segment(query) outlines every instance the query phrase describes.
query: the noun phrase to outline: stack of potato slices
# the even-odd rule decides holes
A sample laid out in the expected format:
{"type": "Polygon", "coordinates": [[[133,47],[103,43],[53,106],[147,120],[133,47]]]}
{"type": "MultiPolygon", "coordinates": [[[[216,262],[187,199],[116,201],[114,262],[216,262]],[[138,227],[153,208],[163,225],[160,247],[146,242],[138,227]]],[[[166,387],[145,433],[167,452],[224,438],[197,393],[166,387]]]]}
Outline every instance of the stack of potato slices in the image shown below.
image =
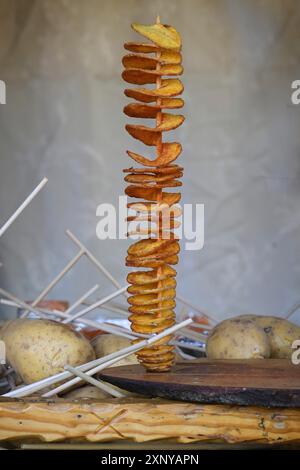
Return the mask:
{"type": "MultiPolygon", "coordinates": [[[[141,166],[125,169],[125,181],[129,184],[125,191],[126,195],[136,199],[128,205],[134,215],[128,217],[129,226],[134,223],[134,230],[129,231],[129,235],[139,235],[144,237],[129,247],[125,265],[147,269],[131,272],[128,276],[129,307],[131,327],[134,332],[146,334],[158,333],[175,324],[176,270],[170,266],[177,264],[180,247],[174,231],[180,224],[178,218],[181,214],[181,208],[176,204],[180,201],[181,193],[170,189],[179,187],[183,184],[178,180],[183,174],[183,168],[174,163],[183,149],[179,142],[163,142],[163,133],[177,128],[185,121],[182,115],[169,112],[183,107],[184,101],[177,97],[183,90],[183,85],[177,76],[182,74],[181,38],[173,27],[161,24],[159,20],[153,25],[145,25],[133,24],[131,28],[152,42],[146,43],[129,42],[124,45],[125,49],[130,52],[123,57],[124,70],[122,76],[125,81],[140,87],[125,89],[125,95],[135,100],[124,107],[124,113],[128,116],[134,118],[155,119],[155,127],[141,124],[127,124],[126,129],[131,136],[146,145],[155,148],[156,154],[152,159],[128,150],[128,155],[141,166]],[[153,84],[152,88],[143,86],[153,84]]],[[[171,337],[167,336],[153,346],[137,352],[138,361],[149,371],[168,371],[174,362],[174,347],[169,344],[171,337]]]]}

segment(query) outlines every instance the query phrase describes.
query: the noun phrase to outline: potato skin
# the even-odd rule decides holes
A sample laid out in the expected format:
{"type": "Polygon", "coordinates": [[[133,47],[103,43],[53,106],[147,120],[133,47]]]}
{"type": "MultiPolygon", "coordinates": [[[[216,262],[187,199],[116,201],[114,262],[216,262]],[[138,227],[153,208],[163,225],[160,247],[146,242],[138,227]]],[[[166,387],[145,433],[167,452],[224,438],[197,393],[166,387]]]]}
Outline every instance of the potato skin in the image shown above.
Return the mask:
{"type": "Polygon", "coordinates": [[[209,359],[255,359],[270,358],[270,345],[267,336],[262,328],[255,324],[251,319],[243,318],[233,318],[231,319],[225,320],[216,326],[211,332],[208,338],[206,348],[207,355],[209,359]]]}
{"type": "MultiPolygon", "coordinates": [[[[128,347],[132,344],[129,339],[111,334],[103,334],[98,336],[94,339],[92,343],[96,354],[96,358],[102,358],[102,357],[120,350],[121,349],[128,347]]],[[[122,359],[111,366],[112,367],[126,365],[138,364],[138,361],[134,353],[126,358],[122,359]]]]}
{"type": "Polygon", "coordinates": [[[85,386],[72,390],[67,393],[63,395],[63,398],[67,400],[72,400],[93,399],[100,399],[111,398],[111,395],[105,392],[94,386],[90,385],[85,385],[85,386]]]}
{"type": "Polygon", "coordinates": [[[69,364],[73,366],[77,366],[94,359],[95,355],[92,347],[86,338],[81,334],[73,330],[68,326],[58,322],[44,319],[19,319],[8,322],[1,330],[0,337],[5,342],[8,361],[21,377],[23,381],[27,384],[37,381],[62,371],[65,364],[69,364]]]}
{"type": "Polygon", "coordinates": [[[271,358],[283,358],[290,359],[293,351],[292,344],[295,340],[300,339],[300,327],[288,321],[288,320],[273,316],[244,315],[237,318],[250,318],[259,326],[264,330],[268,337],[270,343],[271,351],[271,358]]]}

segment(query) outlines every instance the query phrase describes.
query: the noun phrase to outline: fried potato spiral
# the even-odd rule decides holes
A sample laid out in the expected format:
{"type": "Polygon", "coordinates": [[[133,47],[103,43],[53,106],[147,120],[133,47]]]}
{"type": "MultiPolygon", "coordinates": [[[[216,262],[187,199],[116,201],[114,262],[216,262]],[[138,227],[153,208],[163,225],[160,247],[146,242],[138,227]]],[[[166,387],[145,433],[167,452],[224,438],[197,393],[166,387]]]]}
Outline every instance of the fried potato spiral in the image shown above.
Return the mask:
{"type": "MultiPolygon", "coordinates": [[[[129,225],[128,234],[147,237],[132,244],[128,250],[126,266],[144,268],[148,270],[134,271],[128,275],[127,280],[130,285],[128,289],[129,317],[132,331],[145,334],[157,334],[175,324],[176,270],[170,266],[177,264],[180,247],[174,230],[180,226],[178,218],[181,214],[181,208],[175,205],[180,201],[180,191],[172,192],[171,188],[179,188],[182,183],[178,180],[183,174],[183,168],[173,163],[181,153],[182,148],[179,142],[163,142],[163,133],[176,129],[184,122],[184,115],[171,112],[184,106],[184,101],[178,97],[184,90],[182,82],[176,77],[182,73],[181,37],[172,26],[164,25],[158,21],[153,25],[132,24],[132,28],[151,42],[147,43],[128,42],[124,46],[128,52],[122,59],[124,69],[122,76],[125,81],[141,87],[126,89],[124,93],[129,98],[136,100],[125,106],[124,113],[131,118],[146,119],[155,119],[154,126],[139,124],[126,124],[126,130],[135,139],[150,147],[155,147],[156,153],[154,158],[143,156],[131,151],[127,151],[128,156],[142,167],[124,168],[125,180],[129,184],[124,191],[128,197],[145,200],[129,202],[128,206],[132,213],[127,219],[129,225]],[[155,87],[143,87],[155,83],[155,87]],[[133,223],[135,228],[130,228],[133,223]]],[[[161,372],[168,371],[174,362],[174,347],[170,345],[171,335],[152,345],[137,352],[138,361],[149,371],[161,372]]]]}

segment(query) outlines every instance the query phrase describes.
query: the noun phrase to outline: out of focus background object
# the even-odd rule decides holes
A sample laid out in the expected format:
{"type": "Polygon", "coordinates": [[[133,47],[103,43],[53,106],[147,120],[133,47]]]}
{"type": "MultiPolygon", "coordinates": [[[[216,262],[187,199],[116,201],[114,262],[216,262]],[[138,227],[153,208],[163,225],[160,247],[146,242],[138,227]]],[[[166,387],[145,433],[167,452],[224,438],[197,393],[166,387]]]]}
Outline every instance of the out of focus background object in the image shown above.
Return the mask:
{"type": "MultiPolygon", "coordinates": [[[[125,121],[121,111],[127,100],[123,95],[120,61],[123,53],[122,43],[137,38],[129,28],[131,22],[147,23],[159,13],[162,20],[174,25],[182,34],[185,53],[184,68],[186,125],[177,131],[177,138],[183,144],[184,176],[183,203],[205,203],[205,245],[203,250],[194,252],[182,251],[178,280],[178,293],[221,319],[236,314],[247,313],[283,315],[300,299],[300,259],[299,255],[300,203],[300,107],[291,103],[291,82],[300,78],[300,4],[291,0],[246,0],[242,2],[230,0],[156,0],[151,2],[144,0],[90,0],[86,2],[79,0],[0,0],[0,79],[7,83],[7,105],[0,105],[0,226],[7,219],[32,188],[46,175],[50,182],[0,240],[0,285],[22,299],[35,298],[76,253],[76,248],[63,233],[69,227],[110,270],[124,287],[126,274],[122,264],[128,243],[125,239],[100,241],[96,237],[96,207],[103,202],[116,203],[124,188],[121,171],[125,163],[128,136],[123,128],[125,121]]],[[[48,296],[53,299],[62,298],[72,303],[99,280],[102,297],[111,293],[111,286],[84,256],[48,296]]],[[[14,309],[1,305],[1,318],[15,315],[14,309]]],[[[299,323],[300,313],[296,311],[290,319],[299,323]]]]}

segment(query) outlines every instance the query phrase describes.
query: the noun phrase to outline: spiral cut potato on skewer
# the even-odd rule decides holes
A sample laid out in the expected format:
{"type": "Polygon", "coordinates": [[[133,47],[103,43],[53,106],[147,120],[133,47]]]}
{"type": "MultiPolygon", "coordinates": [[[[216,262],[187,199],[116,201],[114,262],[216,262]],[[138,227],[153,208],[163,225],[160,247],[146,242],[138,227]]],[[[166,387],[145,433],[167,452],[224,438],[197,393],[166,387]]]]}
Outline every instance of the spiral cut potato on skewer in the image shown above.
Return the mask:
{"type": "MultiPolygon", "coordinates": [[[[136,229],[129,231],[129,235],[139,235],[146,237],[130,246],[126,260],[126,266],[148,269],[129,273],[127,280],[130,285],[128,289],[129,317],[132,330],[137,333],[150,334],[159,333],[175,323],[176,270],[171,265],[177,265],[180,247],[173,230],[181,225],[177,219],[181,214],[181,208],[175,205],[180,201],[181,193],[170,189],[180,187],[182,183],[178,180],[183,174],[183,168],[174,163],[180,154],[182,149],[178,142],[163,142],[163,133],[177,128],[184,122],[184,116],[169,111],[183,107],[184,101],[177,96],[183,92],[183,85],[177,76],[182,74],[181,38],[173,27],[161,24],[158,18],[156,24],[148,25],[133,24],[132,29],[152,42],[146,43],[128,42],[124,46],[128,52],[123,58],[124,70],[122,76],[127,83],[140,86],[125,90],[125,96],[135,100],[124,107],[124,114],[133,118],[155,119],[155,126],[139,124],[127,124],[126,129],[131,136],[148,146],[155,147],[156,153],[155,157],[149,158],[127,150],[128,156],[142,166],[125,169],[125,181],[129,184],[125,191],[126,195],[137,200],[127,204],[134,215],[128,216],[129,227],[134,221],[136,229]]],[[[168,336],[150,347],[145,348],[137,353],[138,360],[148,371],[168,371],[174,362],[174,347],[169,343],[172,337],[168,336]]]]}

